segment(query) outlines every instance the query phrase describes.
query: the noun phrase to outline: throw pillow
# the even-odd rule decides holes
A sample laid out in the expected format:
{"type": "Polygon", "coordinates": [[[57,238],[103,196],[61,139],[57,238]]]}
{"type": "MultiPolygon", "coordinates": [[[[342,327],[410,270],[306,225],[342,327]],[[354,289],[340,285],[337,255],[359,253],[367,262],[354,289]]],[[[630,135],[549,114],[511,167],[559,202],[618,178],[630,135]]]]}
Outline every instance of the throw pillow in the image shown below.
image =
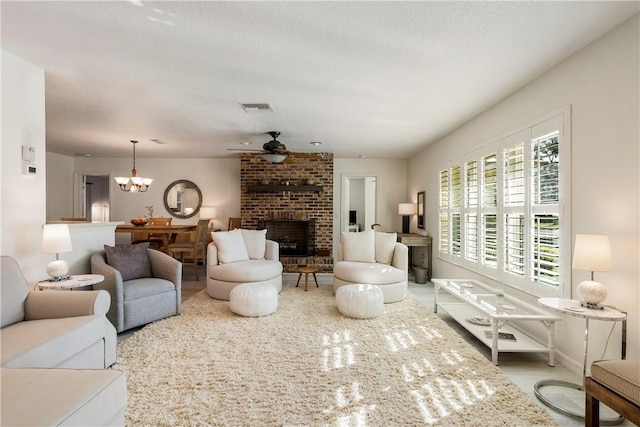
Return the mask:
{"type": "Polygon", "coordinates": [[[241,231],[246,247],[248,255],[250,259],[265,259],[266,243],[266,229],[262,230],[253,230],[241,229],[241,231]]]}
{"type": "Polygon", "coordinates": [[[220,264],[230,263],[249,260],[249,258],[242,234],[240,229],[233,229],[235,230],[224,232],[215,232],[211,235],[218,249],[218,259],[220,264]]]}
{"type": "Polygon", "coordinates": [[[120,272],[123,281],[141,278],[152,277],[150,260],[147,251],[149,242],[130,245],[120,245],[112,246],[104,245],[107,260],[107,264],[120,272]]]}
{"type": "Polygon", "coordinates": [[[391,264],[393,257],[395,246],[397,239],[397,233],[375,232],[375,254],[376,262],[386,264],[391,264]]]}
{"type": "Polygon", "coordinates": [[[368,230],[363,232],[342,232],[342,242],[343,258],[345,261],[368,262],[375,263],[375,249],[374,230],[368,230]]]}

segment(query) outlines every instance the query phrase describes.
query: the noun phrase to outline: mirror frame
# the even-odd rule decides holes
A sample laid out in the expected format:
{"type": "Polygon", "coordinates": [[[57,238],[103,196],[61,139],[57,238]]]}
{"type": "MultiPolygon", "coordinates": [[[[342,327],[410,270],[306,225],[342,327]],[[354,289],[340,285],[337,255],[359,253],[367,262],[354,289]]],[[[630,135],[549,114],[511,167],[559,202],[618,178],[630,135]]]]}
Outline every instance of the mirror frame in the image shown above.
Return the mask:
{"type": "Polygon", "coordinates": [[[196,215],[199,211],[202,205],[203,199],[202,192],[196,184],[191,181],[187,180],[177,180],[169,184],[164,193],[163,201],[165,208],[170,215],[174,217],[183,219],[190,218],[196,215]],[[179,184],[185,184],[185,187],[192,188],[197,191],[198,197],[198,205],[194,209],[192,213],[188,214],[178,214],[173,211],[170,207],[167,200],[169,193],[174,186],[179,184]]]}
{"type": "Polygon", "coordinates": [[[417,229],[425,229],[425,191],[417,192],[417,229]]]}

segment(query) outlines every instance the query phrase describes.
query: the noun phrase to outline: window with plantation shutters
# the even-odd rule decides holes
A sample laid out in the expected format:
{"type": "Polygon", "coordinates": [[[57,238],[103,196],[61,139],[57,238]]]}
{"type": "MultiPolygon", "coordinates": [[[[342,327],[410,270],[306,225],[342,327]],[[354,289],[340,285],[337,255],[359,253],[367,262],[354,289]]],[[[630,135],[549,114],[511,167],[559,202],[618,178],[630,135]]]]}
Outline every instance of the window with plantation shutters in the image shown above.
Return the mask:
{"type": "Polygon", "coordinates": [[[563,202],[570,199],[569,173],[570,161],[569,109],[567,108],[482,147],[467,156],[463,156],[442,167],[440,171],[439,242],[439,257],[499,281],[539,296],[567,296],[570,252],[570,228],[567,222],[570,205],[563,202]]]}

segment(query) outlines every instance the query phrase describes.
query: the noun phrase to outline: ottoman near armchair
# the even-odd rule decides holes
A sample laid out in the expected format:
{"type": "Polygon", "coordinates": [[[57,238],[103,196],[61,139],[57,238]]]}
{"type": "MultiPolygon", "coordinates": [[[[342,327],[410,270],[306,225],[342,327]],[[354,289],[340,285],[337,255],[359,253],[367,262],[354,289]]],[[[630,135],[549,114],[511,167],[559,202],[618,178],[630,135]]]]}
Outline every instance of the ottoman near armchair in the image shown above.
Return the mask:
{"type": "Polygon", "coordinates": [[[283,267],[279,260],[279,246],[277,242],[266,239],[266,230],[257,230],[236,229],[226,232],[212,232],[212,241],[207,247],[207,292],[210,297],[222,300],[229,300],[231,290],[238,285],[246,283],[260,283],[273,286],[279,294],[282,289],[282,275],[283,267]]]}

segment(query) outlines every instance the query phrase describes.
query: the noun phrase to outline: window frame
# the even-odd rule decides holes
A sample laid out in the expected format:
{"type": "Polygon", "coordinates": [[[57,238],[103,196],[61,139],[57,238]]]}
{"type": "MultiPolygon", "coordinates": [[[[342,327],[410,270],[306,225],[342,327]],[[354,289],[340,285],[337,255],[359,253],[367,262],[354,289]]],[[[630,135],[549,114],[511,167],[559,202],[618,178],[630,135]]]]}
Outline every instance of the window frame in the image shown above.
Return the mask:
{"type": "MultiPolygon", "coordinates": [[[[442,164],[438,171],[439,193],[443,190],[443,174],[446,170],[449,181],[447,185],[447,206],[439,206],[438,253],[438,258],[538,297],[569,297],[571,290],[571,164],[571,110],[569,105],[502,135],[463,155],[453,158],[442,164]],[[557,203],[540,202],[534,205],[534,184],[540,181],[531,172],[536,164],[531,158],[534,142],[556,130],[558,131],[559,147],[558,186],[559,197],[557,203]],[[539,257],[540,245],[533,245],[540,241],[539,227],[534,228],[545,215],[553,219],[558,218],[559,232],[554,242],[558,241],[558,286],[550,284],[535,275],[534,266],[539,257]],[[513,245],[524,246],[523,276],[511,273],[504,267],[507,263],[506,238],[506,216],[521,218],[520,223],[524,223],[524,236],[518,236],[512,241],[513,245]],[[518,173],[524,181],[509,189],[525,193],[512,199],[513,203],[506,203],[508,196],[503,179],[507,171],[504,160],[503,152],[521,143],[524,144],[522,163],[515,166],[523,168],[518,173]],[[486,248],[492,248],[484,230],[485,218],[492,219],[494,215],[496,219],[497,261],[495,268],[485,259],[486,248]],[[492,155],[496,154],[495,183],[496,189],[497,206],[485,205],[485,180],[492,177],[492,169],[485,169],[492,155]],[[477,255],[477,262],[467,255],[467,215],[475,215],[477,255]],[[476,166],[476,188],[470,191],[476,195],[477,207],[468,207],[467,166],[473,162],[476,166]],[[460,216],[461,255],[452,255],[453,215],[460,216]],[[459,203],[454,202],[451,182],[452,172],[456,167],[460,168],[461,186],[459,203]],[[448,217],[446,224],[448,230],[441,229],[443,215],[448,217]],[[442,244],[443,237],[449,238],[447,244],[442,244]]],[[[439,194],[438,200],[443,201],[443,195],[439,194]]]]}

